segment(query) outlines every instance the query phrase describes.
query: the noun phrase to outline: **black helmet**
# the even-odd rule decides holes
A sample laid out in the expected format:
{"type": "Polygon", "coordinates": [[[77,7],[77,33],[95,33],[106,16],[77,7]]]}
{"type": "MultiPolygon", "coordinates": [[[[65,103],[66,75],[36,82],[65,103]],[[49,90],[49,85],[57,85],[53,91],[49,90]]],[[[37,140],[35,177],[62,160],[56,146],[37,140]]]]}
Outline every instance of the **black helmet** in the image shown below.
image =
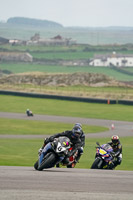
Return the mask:
{"type": "Polygon", "coordinates": [[[119,143],[119,137],[117,135],[113,135],[111,138],[113,144],[116,145],[119,143]]]}
{"type": "Polygon", "coordinates": [[[80,137],[82,133],[82,129],[78,126],[77,125],[73,127],[72,132],[72,136],[75,138],[79,138],[80,137]]]}

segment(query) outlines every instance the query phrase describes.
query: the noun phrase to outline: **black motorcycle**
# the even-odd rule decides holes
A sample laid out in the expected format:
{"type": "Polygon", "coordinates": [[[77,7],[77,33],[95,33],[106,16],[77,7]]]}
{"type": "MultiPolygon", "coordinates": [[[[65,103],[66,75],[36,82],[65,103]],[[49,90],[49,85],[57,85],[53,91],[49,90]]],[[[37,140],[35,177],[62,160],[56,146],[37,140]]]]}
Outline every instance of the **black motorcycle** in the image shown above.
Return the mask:
{"type": "Polygon", "coordinates": [[[40,154],[38,159],[34,165],[34,168],[37,170],[41,171],[41,170],[54,167],[56,165],[58,166],[60,164],[69,168],[71,168],[73,163],[74,163],[75,159],[77,155],[77,152],[73,155],[69,157],[67,156],[70,151],[71,153],[72,149],[71,143],[69,138],[65,137],[58,137],[60,138],[55,138],[53,142],[50,142],[51,146],[50,150],[47,153],[43,158],[43,159],[40,165],[39,163],[40,161],[40,157],[42,153],[40,154]]]}
{"type": "Polygon", "coordinates": [[[26,113],[28,117],[33,116],[33,115],[32,111],[28,110],[27,109],[26,113]]]}

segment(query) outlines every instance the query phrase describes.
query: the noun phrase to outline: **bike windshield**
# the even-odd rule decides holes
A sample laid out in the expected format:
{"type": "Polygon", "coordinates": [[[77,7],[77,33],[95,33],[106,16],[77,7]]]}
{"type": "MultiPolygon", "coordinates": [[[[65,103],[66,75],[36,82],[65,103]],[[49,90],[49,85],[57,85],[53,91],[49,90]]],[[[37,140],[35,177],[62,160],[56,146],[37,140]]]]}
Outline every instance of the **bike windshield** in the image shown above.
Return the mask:
{"type": "Polygon", "coordinates": [[[59,140],[61,144],[63,147],[67,147],[70,148],[70,139],[66,137],[59,137],[59,140]]]}
{"type": "Polygon", "coordinates": [[[112,147],[108,144],[103,144],[101,147],[108,152],[109,152],[113,151],[112,147]]]}

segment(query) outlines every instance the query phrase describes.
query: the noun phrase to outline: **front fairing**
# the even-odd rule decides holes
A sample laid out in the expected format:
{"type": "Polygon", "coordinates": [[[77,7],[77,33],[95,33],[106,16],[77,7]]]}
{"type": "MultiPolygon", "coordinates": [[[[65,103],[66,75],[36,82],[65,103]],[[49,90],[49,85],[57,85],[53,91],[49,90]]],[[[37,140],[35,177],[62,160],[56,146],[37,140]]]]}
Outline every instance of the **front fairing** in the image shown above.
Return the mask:
{"type": "Polygon", "coordinates": [[[64,137],[58,137],[60,138],[55,138],[53,142],[51,144],[52,148],[58,156],[63,156],[64,154],[64,157],[67,153],[69,148],[70,148],[70,143],[68,146],[67,144],[68,138],[64,137]]]}
{"type": "Polygon", "coordinates": [[[111,156],[110,152],[112,152],[112,147],[111,146],[103,145],[101,146],[96,148],[96,157],[100,156],[98,157],[100,157],[107,162],[110,162],[108,161],[112,160],[112,156],[111,156]]]}

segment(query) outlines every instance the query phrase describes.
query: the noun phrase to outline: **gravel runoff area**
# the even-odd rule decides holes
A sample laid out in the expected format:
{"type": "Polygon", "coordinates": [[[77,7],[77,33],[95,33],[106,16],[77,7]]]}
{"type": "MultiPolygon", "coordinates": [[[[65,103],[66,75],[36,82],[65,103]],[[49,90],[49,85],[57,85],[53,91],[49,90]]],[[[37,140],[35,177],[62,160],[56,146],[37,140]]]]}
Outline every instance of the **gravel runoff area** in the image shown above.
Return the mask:
{"type": "MultiPolygon", "coordinates": [[[[93,119],[87,118],[69,117],[59,116],[41,115],[36,115],[36,114],[32,117],[27,117],[26,114],[20,113],[16,113],[0,112],[0,118],[20,119],[29,120],[34,120],[49,121],[66,123],[70,123],[75,124],[73,123],[79,122],[83,124],[101,126],[108,127],[109,129],[109,131],[102,132],[98,133],[91,133],[87,134],[86,132],[86,138],[89,137],[110,137],[113,135],[111,134],[116,134],[120,136],[121,137],[133,136],[133,124],[132,122],[120,121],[111,120],[93,119]],[[114,125],[114,129],[112,129],[112,124],[114,125]]],[[[18,138],[44,138],[44,135],[0,135],[0,138],[9,138],[13,137],[18,138]]],[[[45,137],[47,137],[46,134],[45,137]]]]}

